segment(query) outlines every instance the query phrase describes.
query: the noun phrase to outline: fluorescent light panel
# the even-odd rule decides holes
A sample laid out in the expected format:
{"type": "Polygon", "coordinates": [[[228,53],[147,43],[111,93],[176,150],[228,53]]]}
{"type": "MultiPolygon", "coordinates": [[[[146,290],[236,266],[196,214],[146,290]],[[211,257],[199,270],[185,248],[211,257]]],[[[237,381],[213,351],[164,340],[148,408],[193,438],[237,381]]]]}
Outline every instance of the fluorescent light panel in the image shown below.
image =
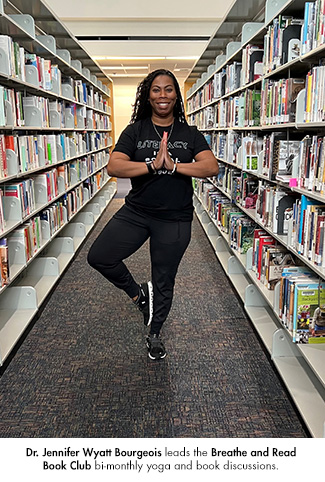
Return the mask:
{"type": "Polygon", "coordinates": [[[94,56],[93,59],[96,60],[198,60],[200,56],[179,56],[173,57],[169,56],[153,57],[155,56],[149,57],[124,57],[104,56],[94,56]]]}
{"type": "Polygon", "coordinates": [[[141,70],[139,69],[144,70],[144,69],[147,70],[148,68],[148,66],[111,66],[102,66],[101,68],[104,70],[141,70]]]}
{"type": "Polygon", "coordinates": [[[165,60],[165,57],[123,57],[105,56],[94,56],[93,59],[96,60],[165,60]]]}
{"type": "Polygon", "coordinates": [[[111,73],[110,76],[111,78],[124,77],[137,77],[142,78],[144,74],[139,74],[141,73],[136,74],[132,74],[118,73],[111,73]]]}

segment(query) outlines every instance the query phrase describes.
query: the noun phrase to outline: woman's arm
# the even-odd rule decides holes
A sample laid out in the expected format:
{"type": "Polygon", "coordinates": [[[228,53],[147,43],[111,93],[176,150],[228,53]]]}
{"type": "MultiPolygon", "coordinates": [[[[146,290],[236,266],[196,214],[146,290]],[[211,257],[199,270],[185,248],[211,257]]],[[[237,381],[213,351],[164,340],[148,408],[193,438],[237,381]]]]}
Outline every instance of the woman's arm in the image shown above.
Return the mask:
{"type": "Polygon", "coordinates": [[[200,178],[204,178],[218,175],[219,169],[218,163],[213,153],[209,150],[205,150],[196,155],[193,163],[177,163],[177,172],[184,175],[196,177],[200,178]]]}
{"type": "Polygon", "coordinates": [[[145,162],[135,162],[131,161],[129,156],[123,153],[115,151],[111,155],[107,167],[107,171],[110,176],[122,178],[128,178],[140,176],[148,173],[148,169],[145,162]]]}
{"type": "MultiPolygon", "coordinates": [[[[219,170],[216,158],[210,150],[202,151],[195,156],[195,162],[191,163],[177,163],[177,172],[184,175],[203,178],[217,175],[219,170]]],[[[145,162],[133,162],[126,154],[115,151],[111,154],[107,169],[108,175],[121,178],[130,178],[148,174],[148,169],[145,162]]],[[[164,155],[161,148],[154,163],[154,168],[159,169],[163,163],[160,158],[164,155]]],[[[170,159],[170,166],[166,165],[167,169],[172,170],[173,164],[170,159]]]]}

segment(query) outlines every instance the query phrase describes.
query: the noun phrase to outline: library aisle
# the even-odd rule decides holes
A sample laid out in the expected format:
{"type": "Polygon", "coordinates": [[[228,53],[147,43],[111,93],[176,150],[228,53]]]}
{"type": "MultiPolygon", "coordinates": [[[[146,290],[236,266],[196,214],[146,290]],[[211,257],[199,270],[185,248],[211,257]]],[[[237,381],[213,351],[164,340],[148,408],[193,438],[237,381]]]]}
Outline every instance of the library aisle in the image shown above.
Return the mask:
{"type": "MultiPolygon", "coordinates": [[[[127,438],[164,437],[168,438],[197,437],[250,437],[309,437],[291,402],[243,310],[242,306],[222,269],[200,224],[194,220],[192,241],[181,264],[176,282],[174,304],[162,334],[168,354],[165,360],[155,362],[148,359],[144,341],[146,332],[141,315],[124,295],[105,281],[100,275],[88,266],[86,259],[89,246],[111,216],[123,203],[123,199],[114,199],[109,206],[59,283],[40,316],[2,374],[0,388],[0,437],[120,437],[127,438]]],[[[139,283],[149,278],[148,246],[146,245],[127,261],[139,283]]]]}

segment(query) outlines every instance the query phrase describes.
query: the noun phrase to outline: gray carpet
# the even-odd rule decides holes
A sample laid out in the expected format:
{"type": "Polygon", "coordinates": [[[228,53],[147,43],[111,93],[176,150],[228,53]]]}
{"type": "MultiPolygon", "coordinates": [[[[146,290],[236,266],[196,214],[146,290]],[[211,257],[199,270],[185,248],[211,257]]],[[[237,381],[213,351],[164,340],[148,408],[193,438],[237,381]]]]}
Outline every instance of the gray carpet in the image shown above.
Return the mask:
{"type": "MultiPolygon", "coordinates": [[[[40,316],[2,375],[0,381],[0,437],[265,437],[308,437],[278,377],[259,342],[199,223],[194,220],[192,241],[181,264],[176,282],[174,304],[162,333],[168,354],[165,360],[157,362],[148,359],[144,341],[146,331],[140,314],[124,294],[109,284],[86,264],[87,252],[93,240],[123,201],[115,198],[110,205],[59,283],[40,316]]],[[[148,248],[147,244],[127,262],[139,283],[149,277],[148,248]]]]}

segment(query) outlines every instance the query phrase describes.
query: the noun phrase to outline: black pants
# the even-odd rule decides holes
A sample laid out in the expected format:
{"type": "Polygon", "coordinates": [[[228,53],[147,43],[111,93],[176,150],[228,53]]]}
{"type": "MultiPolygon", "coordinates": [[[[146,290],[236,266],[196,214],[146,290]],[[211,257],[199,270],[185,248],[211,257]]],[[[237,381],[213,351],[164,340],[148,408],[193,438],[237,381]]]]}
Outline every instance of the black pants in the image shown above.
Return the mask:
{"type": "Polygon", "coordinates": [[[123,261],[135,252],[150,238],[151,273],[154,295],[154,309],[150,332],[159,334],[162,325],[168,315],[172,303],[175,279],[179,264],[190,241],[191,235],[191,221],[162,221],[145,216],[124,205],[113,217],[108,223],[93,244],[88,254],[88,261],[91,266],[100,272],[103,276],[117,287],[123,290],[132,298],[138,295],[139,288],[133,277],[123,261]]]}

